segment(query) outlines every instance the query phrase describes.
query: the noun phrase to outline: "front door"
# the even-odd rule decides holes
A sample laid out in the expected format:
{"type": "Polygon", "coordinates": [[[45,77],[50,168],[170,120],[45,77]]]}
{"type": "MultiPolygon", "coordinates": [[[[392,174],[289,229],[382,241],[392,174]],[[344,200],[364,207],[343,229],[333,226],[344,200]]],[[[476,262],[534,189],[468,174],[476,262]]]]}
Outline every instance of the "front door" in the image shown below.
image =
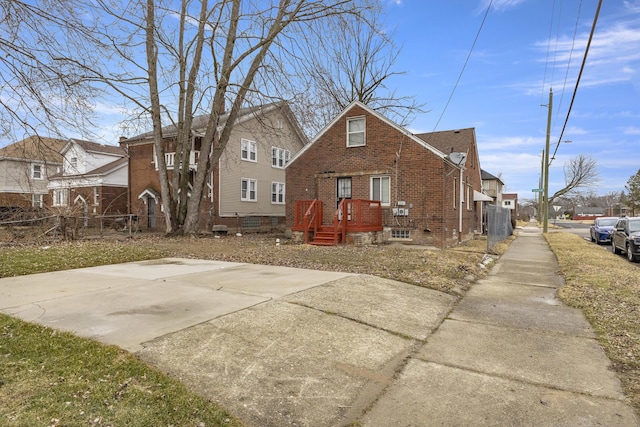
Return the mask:
{"type": "MultiPolygon", "coordinates": [[[[350,177],[337,178],[337,197],[336,208],[343,199],[352,199],[352,178],[350,177]]],[[[342,220],[342,212],[338,212],[339,220],[342,220]]],[[[351,218],[350,212],[348,212],[347,220],[350,220],[351,218]]]]}
{"type": "Polygon", "coordinates": [[[337,178],[337,198],[336,207],[340,203],[342,199],[352,199],[352,181],[351,177],[345,177],[343,178],[337,178]]]}
{"type": "Polygon", "coordinates": [[[156,200],[152,197],[147,197],[148,215],[148,228],[153,229],[157,228],[156,227],[156,200]]]}

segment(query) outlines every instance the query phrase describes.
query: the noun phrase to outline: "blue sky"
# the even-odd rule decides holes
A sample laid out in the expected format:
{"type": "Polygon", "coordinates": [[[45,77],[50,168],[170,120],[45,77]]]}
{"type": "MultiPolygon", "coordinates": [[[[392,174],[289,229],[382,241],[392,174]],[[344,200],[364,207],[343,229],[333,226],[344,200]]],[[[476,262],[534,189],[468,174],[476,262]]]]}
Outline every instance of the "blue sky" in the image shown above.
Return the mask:
{"type": "MultiPolygon", "coordinates": [[[[551,134],[552,155],[563,127],[597,8],[597,0],[494,0],[464,72],[449,104],[445,109],[484,18],[490,0],[394,0],[387,3],[389,28],[396,28],[395,42],[403,48],[396,65],[406,72],[392,81],[400,94],[412,94],[429,112],[415,118],[408,129],[417,132],[475,127],[482,169],[501,176],[506,186],[505,192],[519,193],[519,199],[532,199],[536,196],[530,191],[538,186],[546,135],[549,89],[554,89],[551,134]]],[[[564,164],[582,153],[597,160],[600,181],[593,191],[598,195],[623,190],[628,179],[640,169],[640,0],[603,2],[589,54],[563,138],[573,142],[560,144],[550,168],[549,189],[550,194],[564,186],[564,164]]]]}
{"type": "MultiPolygon", "coordinates": [[[[502,178],[506,186],[505,191],[518,193],[521,200],[536,197],[531,190],[538,187],[546,132],[549,89],[554,91],[551,136],[551,153],[555,150],[567,113],[597,6],[598,0],[382,0],[387,12],[386,23],[401,51],[393,71],[405,71],[402,75],[394,76],[388,85],[400,95],[413,95],[418,103],[424,103],[427,112],[416,117],[407,128],[416,133],[475,127],[482,169],[502,178]],[[468,62],[460,78],[461,71],[468,57],[468,62]],[[477,35],[477,42],[469,55],[477,35]]],[[[560,145],[550,168],[549,190],[551,194],[564,186],[564,164],[582,153],[597,160],[600,179],[598,185],[590,190],[598,194],[623,191],[627,180],[640,169],[640,0],[608,0],[603,4],[586,64],[563,139],[573,142],[560,145]]],[[[123,102],[97,102],[95,110],[101,126],[91,138],[99,142],[115,144],[119,135],[132,133],[122,129],[123,102]]]]}

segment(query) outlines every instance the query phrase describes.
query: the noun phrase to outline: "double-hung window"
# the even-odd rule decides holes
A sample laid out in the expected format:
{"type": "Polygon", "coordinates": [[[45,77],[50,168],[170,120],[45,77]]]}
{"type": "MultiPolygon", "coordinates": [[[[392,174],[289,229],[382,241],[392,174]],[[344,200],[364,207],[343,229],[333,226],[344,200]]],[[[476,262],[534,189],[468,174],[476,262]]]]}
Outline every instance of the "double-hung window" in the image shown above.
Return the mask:
{"type": "Polygon", "coordinates": [[[390,177],[386,176],[380,176],[378,177],[371,177],[371,200],[375,200],[380,201],[383,206],[390,206],[390,177]]]}
{"type": "Polygon", "coordinates": [[[67,206],[68,202],[67,203],[68,197],[68,190],[66,189],[58,189],[53,191],[53,206],[67,206]]]}
{"type": "Polygon", "coordinates": [[[272,182],[271,199],[272,204],[285,204],[285,184],[278,182],[272,182]]]}
{"type": "Polygon", "coordinates": [[[35,208],[43,208],[43,195],[41,194],[33,194],[32,197],[32,206],[35,208]]]}
{"type": "Polygon", "coordinates": [[[32,179],[36,179],[38,180],[43,178],[42,165],[38,164],[33,164],[32,167],[32,179]]]}
{"type": "Polygon", "coordinates": [[[279,168],[284,168],[290,159],[290,151],[285,149],[276,147],[272,147],[272,167],[279,168]]]}
{"type": "Polygon", "coordinates": [[[347,147],[351,147],[362,146],[366,145],[365,130],[365,126],[366,122],[364,117],[359,117],[357,118],[353,118],[347,119],[347,147]]]}
{"type": "Polygon", "coordinates": [[[253,202],[257,201],[257,180],[253,179],[243,178],[241,180],[241,201],[253,201],[253,202]]]}
{"type": "Polygon", "coordinates": [[[241,159],[246,161],[257,162],[257,144],[256,142],[244,139],[241,139],[241,159]]]}

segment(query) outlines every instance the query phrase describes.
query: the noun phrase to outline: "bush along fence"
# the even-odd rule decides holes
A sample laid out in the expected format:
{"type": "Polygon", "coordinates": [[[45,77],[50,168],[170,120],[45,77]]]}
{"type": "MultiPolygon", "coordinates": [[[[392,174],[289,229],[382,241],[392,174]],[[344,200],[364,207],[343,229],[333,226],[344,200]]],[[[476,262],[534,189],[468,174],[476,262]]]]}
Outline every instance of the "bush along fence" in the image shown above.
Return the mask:
{"type": "Polygon", "coordinates": [[[63,214],[40,211],[17,211],[0,217],[0,230],[4,230],[3,240],[31,240],[52,239],[73,240],[90,235],[102,236],[106,233],[119,232],[132,235],[140,231],[139,216],[128,214],[90,215],[81,215],[70,213],[63,214]]]}

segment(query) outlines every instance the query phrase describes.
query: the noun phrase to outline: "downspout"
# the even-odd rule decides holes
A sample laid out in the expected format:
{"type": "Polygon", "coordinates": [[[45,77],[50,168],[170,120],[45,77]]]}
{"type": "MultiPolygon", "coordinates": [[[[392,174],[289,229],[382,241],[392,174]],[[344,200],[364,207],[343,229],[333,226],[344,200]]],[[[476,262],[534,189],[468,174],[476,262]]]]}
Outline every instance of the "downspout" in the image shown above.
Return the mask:
{"type": "Polygon", "coordinates": [[[464,168],[459,165],[460,169],[459,194],[459,213],[458,236],[458,243],[462,242],[462,235],[463,218],[464,188],[463,176],[464,168]]]}

